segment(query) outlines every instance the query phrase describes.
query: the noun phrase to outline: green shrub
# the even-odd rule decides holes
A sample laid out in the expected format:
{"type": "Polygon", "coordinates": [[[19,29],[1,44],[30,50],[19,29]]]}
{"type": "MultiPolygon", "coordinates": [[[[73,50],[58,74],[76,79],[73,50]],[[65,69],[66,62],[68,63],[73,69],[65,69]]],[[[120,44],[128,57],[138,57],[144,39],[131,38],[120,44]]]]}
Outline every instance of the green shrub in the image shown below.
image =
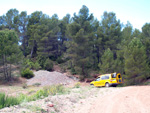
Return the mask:
{"type": "Polygon", "coordinates": [[[21,76],[27,78],[28,79],[33,77],[34,75],[32,71],[28,68],[27,68],[21,72],[21,76]]]}
{"type": "Polygon", "coordinates": [[[50,86],[48,89],[49,96],[50,95],[57,95],[55,94],[59,93],[61,94],[65,92],[65,88],[61,85],[52,85],[54,86],[50,86]]]}
{"type": "Polygon", "coordinates": [[[24,59],[23,62],[22,66],[24,67],[22,68],[27,68],[31,69],[33,67],[34,63],[29,59],[24,59]]]}
{"type": "Polygon", "coordinates": [[[44,64],[46,60],[46,57],[42,56],[38,56],[38,59],[37,60],[41,67],[44,68],[44,64]]]}
{"type": "Polygon", "coordinates": [[[9,97],[4,94],[5,93],[0,93],[0,109],[6,107],[13,106],[11,105],[16,105],[20,103],[19,99],[18,99],[15,97],[9,96],[9,97]]]}
{"type": "Polygon", "coordinates": [[[46,97],[48,97],[48,95],[51,95],[62,94],[66,92],[65,88],[61,85],[52,85],[54,86],[44,87],[45,88],[38,91],[34,94],[30,96],[28,96],[27,101],[32,101],[46,97]]]}
{"type": "Polygon", "coordinates": [[[47,59],[44,64],[44,69],[48,71],[52,71],[53,67],[53,62],[49,59],[47,59]]]}
{"type": "Polygon", "coordinates": [[[28,87],[26,83],[24,83],[22,87],[24,89],[26,89],[28,87]]]}
{"type": "Polygon", "coordinates": [[[71,68],[71,74],[73,75],[77,74],[76,70],[73,68],[71,68]]]}
{"type": "Polygon", "coordinates": [[[60,64],[64,62],[62,58],[63,57],[58,57],[56,61],[59,65],[60,64]]]}
{"type": "Polygon", "coordinates": [[[32,65],[32,69],[35,69],[37,71],[41,68],[40,64],[37,62],[36,62],[32,65]]]}

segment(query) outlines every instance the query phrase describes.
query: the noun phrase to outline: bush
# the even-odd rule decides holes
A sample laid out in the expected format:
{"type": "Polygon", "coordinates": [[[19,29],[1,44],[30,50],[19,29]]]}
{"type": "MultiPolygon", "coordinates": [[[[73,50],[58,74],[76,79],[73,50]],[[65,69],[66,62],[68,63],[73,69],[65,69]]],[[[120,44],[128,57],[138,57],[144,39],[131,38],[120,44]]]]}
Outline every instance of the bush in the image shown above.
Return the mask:
{"type": "Polygon", "coordinates": [[[57,93],[61,93],[61,94],[65,92],[65,88],[61,85],[52,85],[54,86],[50,86],[48,89],[49,96],[50,95],[56,95],[57,93]]]}
{"type": "Polygon", "coordinates": [[[35,62],[32,66],[32,68],[36,70],[37,71],[41,68],[40,64],[37,62],[35,62]]]}
{"type": "Polygon", "coordinates": [[[42,56],[38,56],[38,59],[37,60],[41,67],[44,68],[44,64],[46,60],[46,57],[42,56]]]}
{"type": "Polygon", "coordinates": [[[29,79],[33,77],[34,75],[32,71],[28,68],[27,68],[21,72],[21,76],[26,78],[29,79]]]}
{"type": "Polygon", "coordinates": [[[62,58],[63,57],[58,57],[56,61],[59,65],[60,64],[64,62],[62,58]]]}
{"type": "Polygon", "coordinates": [[[24,89],[26,89],[28,87],[27,84],[24,83],[22,87],[24,89]]]}
{"type": "Polygon", "coordinates": [[[44,69],[48,71],[52,71],[53,67],[53,62],[49,59],[47,59],[44,64],[44,69]]]}
{"type": "Polygon", "coordinates": [[[23,68],[30,68],[31,69],[33,67],[34,63],[29,59],[24,59],[23,64],[23,68]]]}
{"type": "Polygon", "coordinates": [[[73,75],[77,74],[76,70],[73,68],[71,68],[71,74],[73,75]]]}

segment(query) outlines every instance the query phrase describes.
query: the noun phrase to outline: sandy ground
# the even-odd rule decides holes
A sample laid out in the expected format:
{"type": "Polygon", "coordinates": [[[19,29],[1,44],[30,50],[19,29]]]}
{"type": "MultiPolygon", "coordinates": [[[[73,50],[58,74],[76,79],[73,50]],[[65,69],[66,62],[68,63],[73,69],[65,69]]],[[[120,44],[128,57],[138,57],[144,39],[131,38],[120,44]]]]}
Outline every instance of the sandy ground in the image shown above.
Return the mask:
{"type": "Polygon", "coordinates": [[[113,93],[114,94],[109,94],[103,97],[99,97],[90,108],[87,113],[98,113],[96,112],[103,113],[150,113],[150,86],[136,86],[132,87],[126,87],[121,89],[123,90],[113,93]]]}
{"type": "Polygon", "coordinates": [[[0,113],[5,113],[9,112],[14,113],[41,113],[41,110],[43,111],[42,113],[150,113],[150,95],[149,97],[150,91],[150,86],[135,86],[116,88],[112,87],[108,88],[97,88],[89,86],[83,86],[79,88],[72,88],[69,94],[61,95],[50,96],[39,100],[26,103],[12,107],[8,108],[4,108],[0,110],[0,113]],[[54,107],[49,107],[49,103],[54,105],[54,107]]]}

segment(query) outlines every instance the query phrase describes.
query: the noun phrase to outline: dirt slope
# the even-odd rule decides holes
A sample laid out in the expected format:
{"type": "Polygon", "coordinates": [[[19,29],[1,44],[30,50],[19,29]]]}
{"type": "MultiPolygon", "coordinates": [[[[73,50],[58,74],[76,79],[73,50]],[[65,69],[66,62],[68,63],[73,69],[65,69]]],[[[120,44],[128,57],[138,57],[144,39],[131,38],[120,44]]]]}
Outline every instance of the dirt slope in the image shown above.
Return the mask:
{"type": "Polygon", "coordinates": [[[107,95],[102,98],[103,97],[98,98],[90,108],[89,113],[150,113],[150,87],[148,86],[137,86],[133,87],[126,87],[121,91],[116,92],[110,95],[107,95]]]}
{"type": "Polygon", "coordinates": [[[28,80],[27,81],[27,85],[33,85],[39,83],[37,84],[41,84],[41,86],[47,86],[57,84],[69,84],[73,82],[73,80],[65,75],[59,72],[53,71],[55,72],[51,72],[43,70],[38,70],[40,71],[34,72],[34,75],[36,75],[32,78],[28,80]]]}

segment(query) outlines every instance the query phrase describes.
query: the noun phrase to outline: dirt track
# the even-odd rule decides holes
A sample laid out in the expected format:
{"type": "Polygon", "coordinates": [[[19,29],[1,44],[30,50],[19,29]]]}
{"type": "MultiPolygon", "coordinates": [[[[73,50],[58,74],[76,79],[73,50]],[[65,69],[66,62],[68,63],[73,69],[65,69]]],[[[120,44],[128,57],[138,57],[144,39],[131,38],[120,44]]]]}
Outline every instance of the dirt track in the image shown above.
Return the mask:
{"type": "Polygon", "coordinates": [[[104,97],[99,97],[93,104],[89,109],[87,112],[90,113],[150,113],[150,86],[136,86],[132,87],[125,87],[119,90],[119,91],[112,94],[105,95],[104,97]]]}

